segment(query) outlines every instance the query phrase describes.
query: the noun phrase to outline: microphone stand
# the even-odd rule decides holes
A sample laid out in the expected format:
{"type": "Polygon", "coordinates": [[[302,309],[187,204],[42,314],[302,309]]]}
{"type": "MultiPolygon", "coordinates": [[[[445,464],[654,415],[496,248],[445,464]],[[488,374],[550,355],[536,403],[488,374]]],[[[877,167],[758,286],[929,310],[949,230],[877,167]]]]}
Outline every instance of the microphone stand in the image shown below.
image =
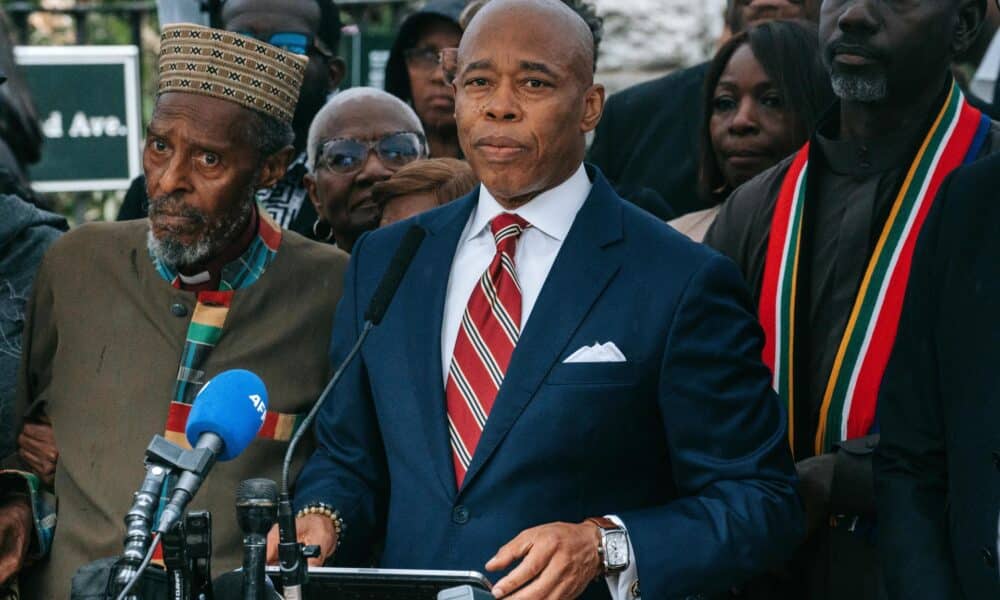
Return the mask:
{"type": "Polygon", "coordinates": [[[320,398],[307,415],[291,440],[283,463],[281,491],[278,504],[279,544],[279,562],[282,575],[283,595],[286,600],[302,600],[302,587],[308,580],[307,559],[319,556],[319,548],[315,546],[305,546],[298,541],[295,518],[292,508],[288,484],[289,471],[295,448],[305,432],[309,429],[324,401],[340,379],[357,354],[368,335],[375,325],[370,319],[364,323],[362,331],[347,357],[331,378],[321,394],[320,398]]]}
{"type": "Polygon", "coordinates": [[[146,475],[134,499],[133,505],[125,516],[126,533],[122,558],[112,571],[110,589],[118,600],[141,600],[133,590],[142,574],[149,564],[156,545],[168,530],[152,532],[153,519],[158,508],[166,479],[173,472],[195,471],[202,468],[206,461],[205,450],[185,450],[160,435],[155,435],[146,450],[146,475]]]}
{"type": "MultiPolygon", "coordinates": [[[[113,589],[116,596],[137,576],[149,548],[151,537],[151,527],[159,502],[164,482],[171,471],[168,466],[152,458],[146,458],[146,475],[138,491],[135,495],[133,504],[125,518],[126,532],[123,555],[113,574],[113,589]]],[[[129,594],[126,598],[137,600],[137,596],[129,594]]]]}
{"type": "Polygon", "coordinates": [[[362,345],[372,329],[380,323],[407,270],[426,234],[425,230],[418,225],[411,225],[404,235],[368,305],[362,330],[348,354],[330,379],[317,401],[291,439],[283,463],[281,489],[278,505],[277,517],[279,528],[279,560],[282,578],[284,600],[303,600],[302,587],[308,580],[307,559],[319,556],[318,546],[304,546],[298,542],[295,519],[289,492],[289,471],[295,449],[303,436],[310,428],[320,409],[360,350],[362,345]]]}

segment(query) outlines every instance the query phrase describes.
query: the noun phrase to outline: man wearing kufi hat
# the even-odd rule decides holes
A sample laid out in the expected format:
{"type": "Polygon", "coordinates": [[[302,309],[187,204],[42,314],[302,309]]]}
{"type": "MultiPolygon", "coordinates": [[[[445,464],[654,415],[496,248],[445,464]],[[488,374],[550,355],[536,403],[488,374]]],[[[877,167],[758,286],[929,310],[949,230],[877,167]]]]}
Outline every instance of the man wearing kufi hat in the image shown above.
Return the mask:
{"type": "Polygon", "coordinates": [[[123,519],[142,476],[144,450],[155,433],[181,443],[189,407],[202,385],[224,369],[245,368],[262,377],[270,395],[269,411],[259,436],[236,461],[217,464],[189,508],[213,512],[214,562],[217,573],[240,565],[240,535],[232,509],[238,482],[251,476],[277,479],[287,441],[321,390],[329,374],[327,356],[333,310],[340,296],[347,255],[278,227],[254,203],[255,189],[271,186],[282,175],[293,151],[291,125],[306,60],[269,44],[234,33],[190,25],[165,27],[161,41],[158,97],[142,155],[150,202],[149,220],[84,225],[64,236],[44,258],[29,305],[16,413],[26,421],[51,419],[59,452],[52,491],[58,498],[58,523],[44,509],[53,504],[44,484],[8,459],[0,487],[0,581],[47,550],[50,556],[22,572],[25,598],[68,598],[71,577],[82,564],[122,553],[123,519]]]}

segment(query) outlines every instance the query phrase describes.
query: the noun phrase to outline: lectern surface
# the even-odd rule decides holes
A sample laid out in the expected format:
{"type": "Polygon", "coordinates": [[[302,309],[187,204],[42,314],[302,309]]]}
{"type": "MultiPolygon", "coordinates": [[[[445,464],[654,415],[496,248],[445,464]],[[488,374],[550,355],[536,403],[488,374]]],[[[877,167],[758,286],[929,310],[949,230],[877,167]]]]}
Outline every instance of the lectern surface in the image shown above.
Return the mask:
{"type": "MultiPolygon", "coordinates": [[[[472,571],[415,570],[314,567],[309,569],[309,582],[304,591],[304,597],[311,600],[436,600],[438,592],[446,589],[466,585],[485,590],[490,590],[490,583],[482,574],[472,571]]],[[[268,567],[267,573],[280,591],[280,570],[276,567],[268,567]]]]}

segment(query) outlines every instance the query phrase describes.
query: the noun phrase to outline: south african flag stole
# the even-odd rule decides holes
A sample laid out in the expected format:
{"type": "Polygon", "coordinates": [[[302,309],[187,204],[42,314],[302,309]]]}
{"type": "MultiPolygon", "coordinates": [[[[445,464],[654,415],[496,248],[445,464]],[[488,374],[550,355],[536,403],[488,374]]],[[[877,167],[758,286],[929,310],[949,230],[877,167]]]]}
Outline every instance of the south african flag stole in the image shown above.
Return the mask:
{"type": "MultiPolygon", "coordinates": [[[[814,443],[816,454],[830,451],[835,443],[877,432],[876,411],[878,390],[895,340],[917,237],[943,180],[954,169],[977,158],[990,127],[990,120],[968,103],[954,82],[908,171],[869,260],[826,386],[814,443]]],[[[772,219],[759,306],[759,318],[765,332],[764,361],[772,370],[774,388],[788,408],[790,444],[795,448],[795,390],[794,371],[797,286],[800,272],[803,224],[807,195],[809,148],[807,143],[795,156],[782,184],[772,219]]]]}

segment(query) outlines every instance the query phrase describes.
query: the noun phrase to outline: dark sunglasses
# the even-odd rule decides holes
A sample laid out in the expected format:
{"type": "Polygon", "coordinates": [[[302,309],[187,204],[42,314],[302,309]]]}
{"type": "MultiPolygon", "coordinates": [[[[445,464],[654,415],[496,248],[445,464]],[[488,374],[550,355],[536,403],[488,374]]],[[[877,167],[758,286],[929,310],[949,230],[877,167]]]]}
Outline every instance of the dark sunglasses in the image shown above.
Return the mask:
{"type": "Polygon", "coordinates": [[[359,171],[366,162],[371,152],[374,151],[383,164],[389,168],[396,169],[427,155],[426,141],[423,135],[415,132],[398,132],[386,135],[374,141],[365,141],[348,138],[338,138],[327,140],[320,145],[317,157],[316,169],[325,169],[342,174],[350,174],[359,171]]]}
{"type": "Polygon", "coordinates": [[[299,32],[275,32],[268,38],[259,37],[252,32],[246,31],[240,31],[241,34],[263,41],[292,53],[303,56],[307,55],[310,49],[314,49],[322,56],[329,59],[334,56],[333,52],[317,37],[307,34],[299,32]]]}

